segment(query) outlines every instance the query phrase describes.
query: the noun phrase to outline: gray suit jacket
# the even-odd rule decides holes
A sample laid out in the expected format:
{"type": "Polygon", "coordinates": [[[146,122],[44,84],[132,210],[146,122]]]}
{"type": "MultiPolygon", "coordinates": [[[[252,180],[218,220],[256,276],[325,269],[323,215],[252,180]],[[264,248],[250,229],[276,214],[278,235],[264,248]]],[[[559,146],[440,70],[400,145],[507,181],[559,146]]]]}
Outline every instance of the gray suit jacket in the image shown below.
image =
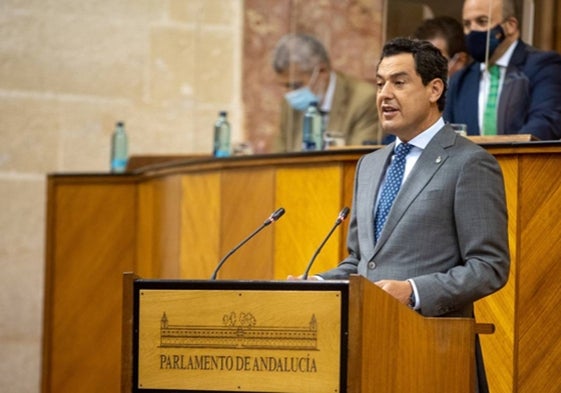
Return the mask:
{"type": "Polygon", "coordinates": [[[421,313],[426,316],[473,316],[473,302],[501,288],[507,281],[509,269],[509,257],[506,204],[502,172],[495,158],[477,145],[455,133],[449,126],[445,126],[433,138],[422,153],[396,198],[378,242],[374,245],[374,207],[379,186],[393,151],[394,143],[361,158],[357,165],[353,202],[348,239],[349,256],[334,269],[319,275],[326,279],[345,279],[351,274],[360,274],[372,281],[387,279],[403,280],[413,279],[417,287],[421,304],[421,313]]]}

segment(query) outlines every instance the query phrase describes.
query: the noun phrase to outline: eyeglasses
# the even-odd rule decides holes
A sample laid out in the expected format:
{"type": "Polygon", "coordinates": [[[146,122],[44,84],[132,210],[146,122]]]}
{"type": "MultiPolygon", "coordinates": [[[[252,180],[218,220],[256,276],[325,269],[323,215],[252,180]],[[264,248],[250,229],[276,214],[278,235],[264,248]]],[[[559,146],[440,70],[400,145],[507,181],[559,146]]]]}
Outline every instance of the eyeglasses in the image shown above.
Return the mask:
{"type": "Polygon", "coordinates": [[[319,70],[318,66],[315,66],[313,70],[308,83],[307,84],[303,81],[300,80],[296,81],[288,81],[280,85],[282,86],[288,90],[294,90],[299,89],[307,85],[311,87],[315,82],[316,79],[319,72],[319,70]]]}

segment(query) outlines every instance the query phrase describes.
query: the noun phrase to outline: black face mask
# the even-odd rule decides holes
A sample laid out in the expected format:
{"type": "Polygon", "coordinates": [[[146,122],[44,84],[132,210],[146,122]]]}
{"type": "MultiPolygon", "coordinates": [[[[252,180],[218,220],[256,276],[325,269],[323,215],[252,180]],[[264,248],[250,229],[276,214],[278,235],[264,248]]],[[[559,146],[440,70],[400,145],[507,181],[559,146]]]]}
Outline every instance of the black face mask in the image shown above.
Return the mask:
{"type": "Polygon", "coordinates": [[[489,56],[490,58],[501,42],[503,42],[505,38],[505,33],[499,23],[489,31],[471,31],[469,34],[465,35],[465,39],[468,52],[477,62],[485,62],[486,47],[487,41],[487,34],[490,33],[489,42],[489,56]]]}

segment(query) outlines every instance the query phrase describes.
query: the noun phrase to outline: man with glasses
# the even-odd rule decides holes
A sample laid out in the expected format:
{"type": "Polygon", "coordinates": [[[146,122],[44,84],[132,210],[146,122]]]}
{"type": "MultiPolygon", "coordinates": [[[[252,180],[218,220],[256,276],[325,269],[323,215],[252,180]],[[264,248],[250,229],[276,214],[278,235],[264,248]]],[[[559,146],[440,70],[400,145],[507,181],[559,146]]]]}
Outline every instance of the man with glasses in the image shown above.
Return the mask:
{"type": "Polygon", "coordinates": [[[289,34],[280,39],[274,51],[273,66],[277,76],[278,83],[286,89],[281,111],[280,133],[276,139],[274,148],[275,152],[300,151],[302,143],[302,126],[304,113],[311,102],[316,101],[324,119],[325,131],[339,134],[347,145],[360,145],[366,142],[375,143],[381,140],[378,134],[378,120],[376,106],[376,93],[374,85],[352,77],[332,69],[328,53],[322,43],[314,37],[304,34],[289,34]]]}

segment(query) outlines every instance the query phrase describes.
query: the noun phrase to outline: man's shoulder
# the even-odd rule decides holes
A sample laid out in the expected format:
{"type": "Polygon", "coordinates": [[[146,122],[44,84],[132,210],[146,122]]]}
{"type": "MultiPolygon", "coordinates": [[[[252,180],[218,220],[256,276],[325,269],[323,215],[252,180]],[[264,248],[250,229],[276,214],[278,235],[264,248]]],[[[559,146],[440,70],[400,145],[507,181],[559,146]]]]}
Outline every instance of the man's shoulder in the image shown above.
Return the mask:
{"type": "Polygon", "coordinates": [[[545,67],[557,67],[561,66],[561,56],[558,52],[542,50],[527,44],[522,41],[520,41],[514,52],[510,62],[511,65],[520,67],[527,71],[538,71],[545,67]]]}
{"type": "Polygon", "coordinates": [[[395,143],[394,142],[384,145],[377,149],[360,157],[360,161],[366,163],[376,162],[379,160],[385,160],[392,152],[394,148],[395,143]]]}
{"type": "Polygon", "coordinates": [[[351,91],[355,94],[363,96],[369,96],[376,95],[376,89],[374,81],[370,81],[337,71],[336,70],[337,83],[341,83],[347,90],[351,91]]]}
{"type": "Polygon", "coordinates": [[[446,125],[433,137],[429,143],[429,145],[433,145],[440,146],[436,149],[442,149],[450,155],[454,157],[456,161],[470,161],[476,159],[476,158],[493,157],[488,151],[468,138],[459,135],[448,125],[446,125]]]}

